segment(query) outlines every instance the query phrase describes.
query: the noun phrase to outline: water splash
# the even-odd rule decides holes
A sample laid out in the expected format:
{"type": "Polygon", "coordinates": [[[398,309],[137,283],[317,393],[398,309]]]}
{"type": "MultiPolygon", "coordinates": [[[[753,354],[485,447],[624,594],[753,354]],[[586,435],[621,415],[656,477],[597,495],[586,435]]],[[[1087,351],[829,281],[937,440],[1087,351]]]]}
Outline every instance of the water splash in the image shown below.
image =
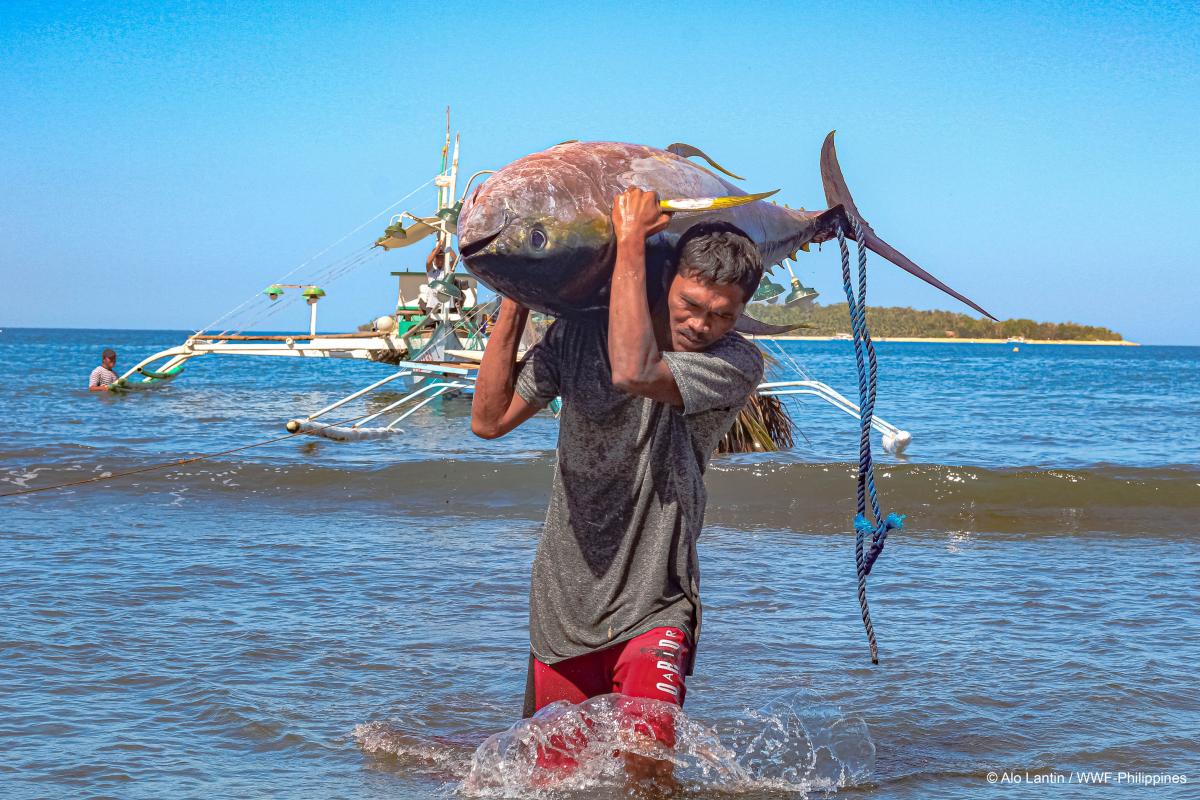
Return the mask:
{"type": "Polygon", "coordinates": [[[352,734],[360,749],[367,754],[396,760],[405,770],[424,773],[443,778],[462,779],[466,773],[463,763],[465,753],[470,752],[461,743],[432,737],[426,734],[412,732],[383,721],[369,721],[355,727],[352,734]]]}
{"type": "Polygon", "coordinates": [[[783,700],[777,700],[737,720],[731,733],[725,736],[738,755],[738,764],[761,786],[784,789],[802,785],[810,789],[834,790],[866,781],[873,774],[876,750],[865,721],[856,716],[847,716],[806,689],[783,700]]]}
{"type": "Polygon", "coordinates": [[[417,761],[462,780],[457,791],[472,797],[548,797],[583,791],[614,790],[621,794],[629,787],[626,754],[673,764],[674,781],[690,792],[742,793],[765,790],[793,793],[828,792],[867,781],[874,768],[875,748],[863,719],[845,715],[809,693],[800,693],[743,715],[724,734],[691,718],[678,707],[657,701],[611,694],[589,699],[579,705],[557,702],[478,745],[467,768],[450,763],[464,757],[462,748],[444,748],[376,721],[356,727],[354,734],[364,752],[394,756],[414,767],[417,761]],[[674,732],[674,749],[656,739],[654,729],[674,732]]]}
{"type": "Polygon", "coordinates": [[[525,796],[550,790],[574,791],[626,784],[625,754],[674,764],[675,779],[707,785],[725,785],[736,782],[743,776],[734,753],[722,744],[714,731],[689,719],[678,707],[659,701],[611,694],[595,697],[575,706],[564,701],[545,706],[537,715],[487,739],[475,752],[468,775],[460,789],[470,796],[525,796]],[[654,729],[674,731],[675,745],[673,749],[656,739],[654,729]]]}

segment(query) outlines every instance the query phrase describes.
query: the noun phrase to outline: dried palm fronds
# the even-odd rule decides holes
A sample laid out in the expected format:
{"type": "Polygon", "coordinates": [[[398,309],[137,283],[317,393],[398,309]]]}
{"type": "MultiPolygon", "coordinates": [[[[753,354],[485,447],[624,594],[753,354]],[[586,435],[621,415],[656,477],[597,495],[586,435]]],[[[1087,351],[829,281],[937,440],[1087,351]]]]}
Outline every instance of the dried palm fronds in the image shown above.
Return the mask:
{"type": "Polygon", "coordinates": [[[730,429],[719,442],[716,453],[735,453],[773,451],[793,447],[792,422],[778,397],[760,395],[756,392],[749,397],[730,429]]]}

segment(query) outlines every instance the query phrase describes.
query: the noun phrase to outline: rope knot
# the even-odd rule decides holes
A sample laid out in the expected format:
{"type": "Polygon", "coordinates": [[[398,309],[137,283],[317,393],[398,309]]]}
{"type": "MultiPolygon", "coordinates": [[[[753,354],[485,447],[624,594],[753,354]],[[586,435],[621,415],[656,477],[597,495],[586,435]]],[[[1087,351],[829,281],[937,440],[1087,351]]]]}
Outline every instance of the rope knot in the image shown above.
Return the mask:
{"type": "Polygon", "coordinates": [[[864,576],[869,575],[875,562],[884,549],[888,533],[894,530],[901,529],[906,515],[889,513],[880,523],[874,524],[861,514],[856,516],[854,522],[855,531],[860,535],[870,534],[870,544],[863,557],[863,570],[864,576]]]}

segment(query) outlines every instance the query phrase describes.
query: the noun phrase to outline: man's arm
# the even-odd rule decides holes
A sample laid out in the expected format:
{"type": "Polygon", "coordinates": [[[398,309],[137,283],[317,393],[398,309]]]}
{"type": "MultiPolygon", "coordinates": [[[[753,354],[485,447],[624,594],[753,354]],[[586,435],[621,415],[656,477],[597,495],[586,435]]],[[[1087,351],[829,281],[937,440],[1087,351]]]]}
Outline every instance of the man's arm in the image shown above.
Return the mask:
{"type": "Polygon", "coordinates": [[[529,310],[506,297],[501,304],[497,320],[492,329],[477,376],[472,407],[472,432],[481,438],[492,439],[503,436],[536,414],[540,408],[529,403],[514,391],[516,355],[529,310]]]}
{"type": "Polygon", "coordinates": [[[94,372],[89,377],[89,384],[88,389],[93,392],[98,391],[108,391],[108,386],[99,383],[98,375],[97,377],[94,372]]]}
{"type": "Polygon", "coordinates": [[[673,374],[664,360],[655,336],[647,297],[645,255],[646,238],[666,228],[670,218],[661,211],[656,193],[631,188],[615,199],[612,215],[617,246],[610,296],[608,350],[614,386],[627,393],[646,397],[678,407],[683,407],[683,400],[673,374]]]}

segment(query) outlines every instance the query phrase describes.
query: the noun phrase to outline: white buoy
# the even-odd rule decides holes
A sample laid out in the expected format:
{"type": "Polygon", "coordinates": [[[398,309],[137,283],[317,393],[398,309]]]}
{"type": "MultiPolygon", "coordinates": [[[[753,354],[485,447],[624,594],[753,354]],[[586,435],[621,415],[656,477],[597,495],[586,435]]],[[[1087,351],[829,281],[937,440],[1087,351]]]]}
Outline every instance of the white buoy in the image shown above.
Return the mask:
{"type": "Polygon", "coordinates": [[[395,328],[395,319],[390,316],[381,316],[374,321],[373,326],[374,330],[381,333],[391,333],[395,328]]]}
{"type": "Polygon", "coordinates": [[[293,419],[286,422],[286,429],[291,433],[303,433],[337,441],[355,441],[384,438],[403,434],[403,429],[378,427],[370,428],[357,428],[324,423],[308,420],[293,419]]]}
{"type": "Polygon", "coordinates": [[[911,442],[912,438],[911,433],[902,430],[894,434],[884,434],[882,437],[882,443],[884,448],[887,452],[899,455],[904,451],[911,442]]]}

